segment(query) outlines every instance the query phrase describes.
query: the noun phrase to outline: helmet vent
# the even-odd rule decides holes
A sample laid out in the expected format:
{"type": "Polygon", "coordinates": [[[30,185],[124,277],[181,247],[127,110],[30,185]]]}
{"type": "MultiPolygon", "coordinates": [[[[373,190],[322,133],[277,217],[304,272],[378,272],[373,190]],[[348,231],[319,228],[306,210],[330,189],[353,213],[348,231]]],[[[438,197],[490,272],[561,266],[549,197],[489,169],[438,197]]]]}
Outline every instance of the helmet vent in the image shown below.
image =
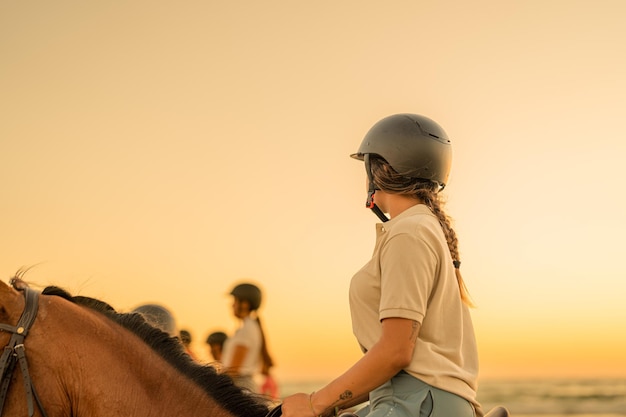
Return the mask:
{"type": "Polygon", "coordinates": [[[428,133],[428,135],[437,139],[440,139],[440,137],[432,134],[430,133],[428,133]]]}

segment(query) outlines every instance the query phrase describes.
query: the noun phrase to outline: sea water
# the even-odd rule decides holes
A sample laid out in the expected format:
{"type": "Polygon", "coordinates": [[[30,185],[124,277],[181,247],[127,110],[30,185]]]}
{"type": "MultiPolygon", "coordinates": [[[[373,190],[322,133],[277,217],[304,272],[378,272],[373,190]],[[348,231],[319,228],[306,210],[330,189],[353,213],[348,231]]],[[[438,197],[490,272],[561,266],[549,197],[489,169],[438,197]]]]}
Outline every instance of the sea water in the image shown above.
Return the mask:
{"type": "MultiPolygon", "coordinates": [[[[482,405],[485,412],[498,405],[505,406],[510,412],[513,417],[560,417],[576,415],[578,417],[609,417],[626,416],[626,378],[624,379],[557,379],[515,380],[481,380],[479,385],[478,398],[482,405]]],[[[327,381],[291,381],[281,383],[281,396],[284,397],[296,392],[304,392],[308,393],[323,387],[327,381]]]]}

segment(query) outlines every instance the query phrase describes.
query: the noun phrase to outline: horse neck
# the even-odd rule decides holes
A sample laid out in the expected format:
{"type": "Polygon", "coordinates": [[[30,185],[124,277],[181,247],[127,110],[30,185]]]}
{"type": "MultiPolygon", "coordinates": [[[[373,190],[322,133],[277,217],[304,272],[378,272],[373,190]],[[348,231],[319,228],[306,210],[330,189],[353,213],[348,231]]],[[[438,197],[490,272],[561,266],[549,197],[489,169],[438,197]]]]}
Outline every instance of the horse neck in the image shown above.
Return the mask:
{"type": "Polygon", "coordinates": [[[42,298],[40,305],[40,315],[25,344],[28,352],[32,378],[43,402],[50,407],[49,416],[63,415],[99,417],[112,417],[133,415],[137,417],[182,415],[201,416],[231,416],[196,384],[168,363],[133,333],[100,314],[53,297],[42,298]],[[64,404],[57,407],[51,404],[64,404]]]}

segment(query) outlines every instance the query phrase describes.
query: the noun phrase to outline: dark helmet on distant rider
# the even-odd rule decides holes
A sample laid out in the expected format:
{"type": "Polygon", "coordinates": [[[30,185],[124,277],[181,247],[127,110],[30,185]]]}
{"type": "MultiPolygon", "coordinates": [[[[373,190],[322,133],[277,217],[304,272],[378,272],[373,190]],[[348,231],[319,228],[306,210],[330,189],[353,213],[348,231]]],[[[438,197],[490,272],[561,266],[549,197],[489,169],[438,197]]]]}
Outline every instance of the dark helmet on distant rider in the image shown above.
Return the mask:
{"type": "Polygon", "coordinates": [[[261,291],[256,285],[248,283],[237,284],[231,291],[230,294],[236,298],[242,301],[247,301],[250,305],[250,310],[252,311],[256,310],[260,307],[261,301],[261,291]]]}
{"type": "Polygon", "coordinates": [[[183,344],[190,344],[192,340],[192,338],[191,334],[188,330],[182,329],[181,331],[180,329],[179,336],[182,343],[183,341],[183,344]]]}
{"type": "Polygon", "coordinates": [[[207,344],[212,345],[216,344],[219,345],[223,345],[227,337],[226,333],[219,331],[211,333],[207,338],[206,341],[207,344]]]}

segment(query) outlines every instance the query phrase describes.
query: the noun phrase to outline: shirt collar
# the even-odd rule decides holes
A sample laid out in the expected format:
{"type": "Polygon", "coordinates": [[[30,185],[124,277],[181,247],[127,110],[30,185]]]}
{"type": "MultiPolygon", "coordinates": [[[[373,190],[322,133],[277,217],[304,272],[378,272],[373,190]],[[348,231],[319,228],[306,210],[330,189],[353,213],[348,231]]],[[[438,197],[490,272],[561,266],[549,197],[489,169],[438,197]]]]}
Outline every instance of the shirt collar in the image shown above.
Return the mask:
{"type": "Polygon", "coordinates": [[[424,205],[426,204],[419,203],[405,210],[393,218],[388,221],[384,223],[377,223],[377,228],[381,228],[388,229],[400,219],[412,216],[413,215],[419,214],[434,215],[428,206],[424,205]]]}

